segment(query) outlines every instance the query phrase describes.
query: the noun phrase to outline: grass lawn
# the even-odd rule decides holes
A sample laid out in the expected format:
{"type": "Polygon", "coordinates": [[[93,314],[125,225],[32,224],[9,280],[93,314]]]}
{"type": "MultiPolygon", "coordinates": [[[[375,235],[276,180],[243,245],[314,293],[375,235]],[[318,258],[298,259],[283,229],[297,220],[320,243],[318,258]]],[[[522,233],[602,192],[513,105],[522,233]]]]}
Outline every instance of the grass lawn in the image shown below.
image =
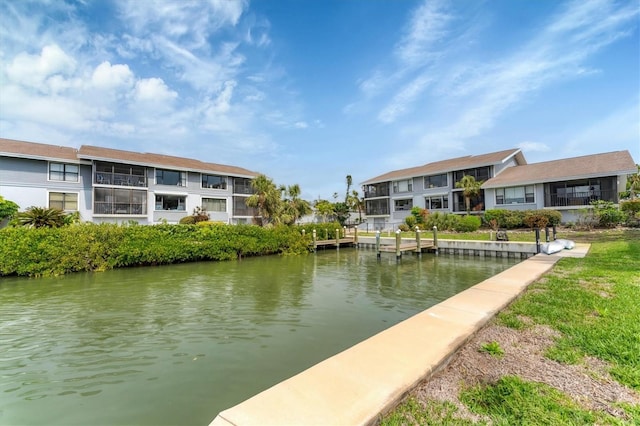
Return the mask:
{"type": "MultiPolygon", "coordinates": [[[[615,230],[560,234],[558,238],[568,238],[580,242],[592,242],[591,250],[585,259],[566,258],[561,260],[549,274],[530,286],[520,298],[496,317],[494,324],[521,330],[540,325],[551,327],[559,333],[554,344],[544,353],[547,358],[566,364],[583,364],[587,358],[601,360],[611,378],[640,395],[640,231],[615,230]]],[[[606,410],[589,409],[572,397],[544,383],[526,381],[517,376],[503,376],[480,384],[463,384],[459,399],[475,418],[462,415],[454,404],[428,400],[420,400],[413,394],[380,421],[382,425],[427,424],[492,424],[507,425],[516,424],[539,425],[628,424],[640,424],[640,405],[620,404],[610,401],[618,412],[617,416],[606,410]]],[[[492,351],[497,352],[500,348],[493,346],[492,351]]]]}

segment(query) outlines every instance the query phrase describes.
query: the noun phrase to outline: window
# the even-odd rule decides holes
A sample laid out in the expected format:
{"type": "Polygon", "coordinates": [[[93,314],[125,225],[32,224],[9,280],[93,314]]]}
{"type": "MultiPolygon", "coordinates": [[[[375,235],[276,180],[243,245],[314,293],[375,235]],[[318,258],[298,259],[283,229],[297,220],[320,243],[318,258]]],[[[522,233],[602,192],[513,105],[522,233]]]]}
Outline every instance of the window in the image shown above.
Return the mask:
{"type": "Polygon", "coordinates": [[[78,211],[78,193],[67,193],[49,192],[49,208],[53,208],[65,211],[78,211]]]}
{"type": "Polygon", "coordinates": [[[448,209],[449,205],[448,204],[448,196],[444,195],[442,196],[434,196],[425,198],[425,207],[430,210],[448,209]]]}
{"type": "Polygon", "coordinates": [[[185,201],[186,197],[178,195],[168,195],[156,194],[155,199],[155,210],[185,210],[185,201]]]}
{"type": "MultiPolygon", "coordinates": [[[[233,197],[233,216],[258,216],[258,212],[256,208],[252,207],[248,207],[246,204],[247,197],[233,197]]],[[[235,189],[235,184],[234,187],[235,189]]]]}
{"type": "Polygon", "coordinates": [[[514,187],[506,188],[500,188],[496,189],[496,204],[502,205],[505,204],[515,204],[534,203],[534,185],[529,185],[527,186],[514,187]]]}
{"type": "Polygon", "coordinates": [[[395,211],[402,211],[411,210],[413,206],[413,200],[411,199],[401,199],[399,200],[394,200],[394,205],[395,211]]]}
{"type": "Polygon", "coordinates": [[[60,163],[49,163],[49,180],[60,181],[78,182],[79,172],[79,165],[60,163]]]}
{"type": "Polygon", "coordinates": [[[147,192],[140,190],[113,188],[100,188],[98,187],[94,189],[94,214],[116,214],[139,215],[145,215],[147,212],[147,192]]]}
{"type": "Polygon", "coordinates": [[[412,179],[409,179],[405,180],[397,181],[393,182],[393,192],[396,193],[408,192],[412,192],[412,179]]]}
{"type": "Polygon", "coordinates": [[[365,198],[372,198],[376,197],[389,196],[389,185],[387,181],[383,183],[373,184],[367,185],[363,187],[364,193],[365,198]]]}
{"type": "Polygon", "coordinates": [[[185,172],[169,170],[160,169],[156,169],[156,184],[163,185],[186,186],[187,182],[187,173],[185,172]]]}
{"type": "Polygon", "coordinates": [[[226,177],[222,176],[214,175],[202,174],[202,187],[205,188],[220,189],[225,190],[227,187],[227,181],[226,177]]]}
{"type": "Polygon", "coordinates": [[[202,201],[202,208],[209,212],[226,212],[226,199],[203,198],[202,201]]]}
{"type": "Polygon", "coordinates": [[[437,187],[446,187],[448,184],[447,174],[438,174],[440,175],[425,176],[424,181],[424,187],[425,189],[437,187]]]}

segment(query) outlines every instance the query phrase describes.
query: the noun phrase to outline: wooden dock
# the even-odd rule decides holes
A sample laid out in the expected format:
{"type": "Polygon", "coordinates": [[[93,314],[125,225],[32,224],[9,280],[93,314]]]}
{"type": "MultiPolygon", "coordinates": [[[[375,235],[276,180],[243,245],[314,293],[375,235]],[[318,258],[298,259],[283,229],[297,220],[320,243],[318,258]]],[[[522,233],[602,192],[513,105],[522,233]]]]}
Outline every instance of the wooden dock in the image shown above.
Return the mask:
{"type": "Polygon", "coordinates": [[[314,248],[322,247],[325,248],[338,248],[341,246],[353,246],[355,243],[355,237],[344,237],[338,239],[320,240],[314,242],[314,248]]]}
{"type": "Polygon", "coordinates": [[[410,242],[402,243],[398,246],[394,245],[379,245],[379,251],[382,252],[400,253],[411,252],[420,253],[422,252],[433,251],[437,248],[434,244],[427,241],[422,241],[419,249],[417,242],[410,242]]]}

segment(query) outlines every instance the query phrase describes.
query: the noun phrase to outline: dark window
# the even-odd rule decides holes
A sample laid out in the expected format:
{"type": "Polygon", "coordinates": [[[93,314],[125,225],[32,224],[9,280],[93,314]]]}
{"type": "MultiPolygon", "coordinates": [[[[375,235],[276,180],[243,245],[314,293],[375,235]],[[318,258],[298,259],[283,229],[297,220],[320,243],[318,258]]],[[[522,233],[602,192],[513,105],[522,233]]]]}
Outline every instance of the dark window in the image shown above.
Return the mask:
{"type": "Polygon", "coordinates": [[[155,210],[185,210],[185,196],[171,195],[156,194],[155,199],[155,210]]]}
{"type": "Polygon", "coordinates": [[[394,200],[394,205],[395,211],[402,211],[411,210],[413,206],[413,200],[411,199],[402,199],[400,200],[394,200]]]}
{"type": "Polygon", "coordinates": [[[49,163],[49,180],[77,182],[79,177],[79,165],[60,163],[49,163]]]}
{"type": "Polygon", "coordinates": [[[202,174],[202,187],[204,188],[219,189],[223,190],[227,188],[227,178],[223,176],[214,175],[202,174]]]}
{"type": "Polygon", "coordinates": [[[161,185],[165,185],[186,186],[186,172],[170,170],[156,169],[156,184],[161,185]]]}
{"type": "Polygon", "coordinates": [[[440,174],[438,175],[426,176],[424,179],[424,187],[425,189],[437,187],[446,187],[448,184],[447,174],[440,174]]]}

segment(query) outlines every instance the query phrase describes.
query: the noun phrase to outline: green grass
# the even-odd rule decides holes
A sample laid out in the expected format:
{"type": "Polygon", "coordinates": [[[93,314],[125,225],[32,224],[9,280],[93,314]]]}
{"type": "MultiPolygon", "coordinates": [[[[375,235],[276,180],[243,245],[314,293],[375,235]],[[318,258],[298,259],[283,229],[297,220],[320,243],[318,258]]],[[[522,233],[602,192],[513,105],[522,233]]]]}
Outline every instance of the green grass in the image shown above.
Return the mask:
{"type": "Polygon", "coordinates": [[[482,344],[479,350],[497,358],[501,358],[504,354],[504,350],[501,347],[498,342],[495,341],[489,342],[482,344]]]}
{"type": "MultiPolygon", "coordinates": [[[[561,335],[545,356],[563,363],[573,364],[583,362],[585,356],[596,357],[609,363],[611,377],[623,384],[640,392],[640,231],[613,230],[593,233],[574,233],[561,237],[593,243],[588,256],[583,259],[566,258],[561,260],[548,275],[529,287],[526,293],[496,318],[499,324],[518,329],[522,329],[537,324],[547,325],[559,331],[561,335]]],[[[531,425],[640,424],[640,405],[619,404],[628,417],[624,421],[603,411],[591,412],[580,407],[566,395],[544,384],[528,382],[513,376],[506,376],[494,383],[468,388],[461,393],[460,399],[473,412],[498,425],[523,424],[531,425]]],[[[382,425],[416,424],[471,424],[461,419],[454,405],[430,402],[424,403],[409,399],[381,421],[382,425]]]]}

